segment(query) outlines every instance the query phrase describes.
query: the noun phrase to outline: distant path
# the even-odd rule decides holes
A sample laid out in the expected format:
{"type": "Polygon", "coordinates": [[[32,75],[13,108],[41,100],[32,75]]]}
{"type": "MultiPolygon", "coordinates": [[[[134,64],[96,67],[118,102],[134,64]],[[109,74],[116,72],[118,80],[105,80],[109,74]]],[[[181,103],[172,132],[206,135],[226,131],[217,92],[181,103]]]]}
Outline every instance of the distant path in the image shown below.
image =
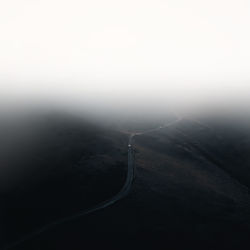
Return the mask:
{"type": "Polygon", "coordinates": [[[88,209],[86,209],[81,212],[74,215],[63,218],[48,224],[31,233],[15,242],[3,248],[3,250],[12,249],[10,248],[16,247],[20,244],[28,240],[29,240],[38,235],[53,227],[63,223],[71,221],[83,216],[90,214],[103,209],[112,205],[127,196],[132,186],[132,185],[135,175],[134,151],[133,148],[133,140],[134,136],[138,136],[153,132],[161,129],[169,127],[179,122],[183,118],[176,118],[178,119],[174,121],[166,124],[167,125],[160,126],[156,128],[148,130],[144,132],[141,132],[130,134],[128,142],[128,168],[127,173],[126,180],[122,188],[116,195],[109,199],[104,201],[93,207],[88,209]]]}

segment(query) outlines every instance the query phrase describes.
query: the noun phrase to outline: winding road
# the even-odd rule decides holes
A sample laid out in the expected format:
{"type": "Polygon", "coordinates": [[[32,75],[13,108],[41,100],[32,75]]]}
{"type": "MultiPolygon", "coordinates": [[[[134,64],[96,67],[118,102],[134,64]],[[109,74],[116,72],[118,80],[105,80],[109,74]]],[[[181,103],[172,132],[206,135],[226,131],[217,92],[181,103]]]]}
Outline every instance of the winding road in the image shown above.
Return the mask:
{"type": "Polygon", "coordinates": [[[15,247],[28,240],[29,240],[38,235],[53,227],[57,226],[60,224],[74,220],[78,218],[95,212],[103,209],[110,206],[119,201],[128,195],[131,189],[135,175],[134,151],[133,148],[133,137],[138,136],[153,132],[161,129],[169,127],[179,122],[183,118],[176,118],[178,119],[174,121],[162,126],[142,132],[134,133],[129,135],[128,146],[128,168],[127,173],[126,180],[122,188],[116,195],[109,199],[102,202],[91,208],[83,210],[81,212],[71,216],[63,218],[48,224],[44,226],[13,243],[3,248],[3,250],[11,249],[11,248],[15,247]]]}

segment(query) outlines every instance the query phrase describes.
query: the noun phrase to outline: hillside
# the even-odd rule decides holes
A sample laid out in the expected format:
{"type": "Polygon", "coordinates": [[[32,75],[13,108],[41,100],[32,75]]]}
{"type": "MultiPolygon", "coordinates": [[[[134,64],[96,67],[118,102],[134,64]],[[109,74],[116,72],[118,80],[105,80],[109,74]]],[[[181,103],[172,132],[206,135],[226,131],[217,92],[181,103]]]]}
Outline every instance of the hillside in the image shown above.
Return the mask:
{"type": "Polygon", "coordinates": [[[79,213],[79,212],[111,197],[120,190],[126,178],[127,164],[127,146],[128,136],[91,123],[76,117],[64,114],[30,114],[25,117],[13,118],[1,123],[3,130],[5,125],[5,130],[2,135],[1,146],[3,148],[1,156],[1,185],[0,194],[1,204],[5,204],[1,209],[2,220],[1,224],[4,234],[3,241],[11,241],[33,231],[42,226],[64,217],[79,213]]]}
{"type": "Polygon", "coordinates": [[[218,123],[212,120],[205,120],[201,121],[188,119],[184,119],[179,122],[168,127],[140,135],[134,136],[136,175],[131,192],[126,198],[107,208],[87,216],[70,221],[43,233],[24,243],[15,249],[35,249],[38,245],[40,249],[170,249],[186,249],[190,250],[197,249],[219,249],[248,249],[249,243],[250,221],[250,201],[248,175],[248,130],[246,125],[245,129],[225,123],[218,123]]]}

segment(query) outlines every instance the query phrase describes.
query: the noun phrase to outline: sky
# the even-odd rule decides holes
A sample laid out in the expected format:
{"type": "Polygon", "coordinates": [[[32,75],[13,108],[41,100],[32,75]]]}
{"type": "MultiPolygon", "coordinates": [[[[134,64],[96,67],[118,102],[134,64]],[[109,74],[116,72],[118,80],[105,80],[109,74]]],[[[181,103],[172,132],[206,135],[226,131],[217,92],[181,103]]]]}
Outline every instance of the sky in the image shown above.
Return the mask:
{"type": "Polygon", "coordinates": [[[130,0],[125,1],[110,0],[0,0],[0,95],[8,98],[17,99],[40,98],[55,99],[65,102],[87,102],[102,106],[130,106],[141,104],[150,105],[195,106],[219,101],[247,99],[250,92],[250,2],[246,0],[130,0]]]}

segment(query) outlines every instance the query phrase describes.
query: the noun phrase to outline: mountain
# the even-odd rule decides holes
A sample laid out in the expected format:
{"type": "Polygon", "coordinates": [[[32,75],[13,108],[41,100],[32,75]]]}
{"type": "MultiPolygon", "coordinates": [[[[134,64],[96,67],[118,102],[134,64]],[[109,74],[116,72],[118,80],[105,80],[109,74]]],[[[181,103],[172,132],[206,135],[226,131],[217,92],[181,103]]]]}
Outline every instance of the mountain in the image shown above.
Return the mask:
{"type": "Polygon", "coordinates": [[[128,135],[99,126],[75,116],[57,113],[27,114],[19,117],[15,116],[3,119],[1,125],[1,158],[1,183],[0,187],[1,211],[1,225],[3,233],[2,242],[11,242],[47,224],[65,217],[76,214],[113,196],[119,191],[125,182],[127,167],[127,149],[128,135]]]}
{"type": "MultiPolygon", "coordinates": [[[[91,214],[69,221],[50,229],[19,245],[14,249],[165,249],[219,249],[249,249],[250,220],[249,169],[250,152],[249,127],[247,121],[231,118],[219,117],[189,117],[180,120],[170,126],[159,124],[154,130],[143,128],[141,134],[136,126],[132,145],[135,153],[135,178],[129,195],[115,204],[91,214]]],[[[82,180],[87,187],[82,189],[74,197],[79,197],[83,194],[87,194],[90,186],[91,190],[82,204],[90,206],[96,201],[103,198],[100,193],[100,186],[103,194],[109,196],[117,192],[123,183],[126,170],[126,136],[122,133],[96,129],[91,134],[84,126],[81,142],[86,138],[85,146],[91,144],[91,153],[93,161],[89,162],[84,157],[86,164],[81,164],[82,180]],[[114,168],[108,160],[104,165],[105,171],[100,171],[104,168],[99,166],[98,153],[111,156],[112,162],[117,162],[114,168]],[[102,178],[103,182],[96,182],[94,177],[89,178],[90,169],[93,169],[95,178],[102,178]],[[100,150],[91,140],[102,143],[100,150]]],[[[45,151],[44,156],[52,152],[53,157],[63,164],[70,162],[75,158],[65,158],[59,149],[45,151]],[[59,156],[54,156],[57,151],[59,156]]],[[[54,176],[55,181],[60,176],[72,176],[72,168],[65,167],[67,175],[61,168],[54,176]]],[[[74,152],[78,152],[74,147],[75,143],[70,144],[68,141],[78,142],[79,132],[77,137],[68,138],[67,144],[74,152]]],[[[72,186],[72,178],[60,185],[61,194],[67,193],[65,185],[72,186]]],[[[74,204],[70,196],[63,195],[63,200],[67,200],[70,206],[74,204]]],[[[39,184],[40,191],[46,185],[47,175],[45,175],[43,184],[39,184]]],[[[48,137],[51,145],[60,139],[51,140],[51,133],[48,137]]],[[[78,186],[70,191],[77,193],[78,186]]],[[[60,121],[60,127],[64,124],[60,121]]],[[[79,204],[73,207],[79,208],[79,204]]]]}

